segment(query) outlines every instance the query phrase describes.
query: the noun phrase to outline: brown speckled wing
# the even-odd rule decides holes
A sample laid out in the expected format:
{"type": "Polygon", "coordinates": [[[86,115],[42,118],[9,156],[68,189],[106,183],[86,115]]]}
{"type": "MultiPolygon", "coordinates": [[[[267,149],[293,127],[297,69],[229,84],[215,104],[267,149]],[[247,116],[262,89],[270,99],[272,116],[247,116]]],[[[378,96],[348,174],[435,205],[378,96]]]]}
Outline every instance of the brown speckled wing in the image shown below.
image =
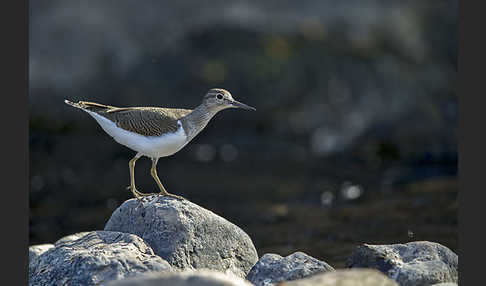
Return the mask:
{"type": "Polygon", "coordinates": [[[117,107],[100,104],[92,102],[79,102],[80,107],[87,110],[92,111],[114,122],[119,127],[125,130],[146,136],[159,136],[166,133],[176,132],[178,128],[177,121],[192,111],[188,109],[179,109],[150,107],[117,107]]]}
{"type": "Polygon", "coordinates": [[[176,132],[179,127],[177,121],[182,117],[188,114],[192,110],[182,109],[154,108],[147,107],[135,107],[131,108],[122,108],[110,109],[104,112],[97,112],[101,115],[116,123],[117,126],[125,130],[140,134],[146,136],[159,136],[166,133],[176,132]]]}

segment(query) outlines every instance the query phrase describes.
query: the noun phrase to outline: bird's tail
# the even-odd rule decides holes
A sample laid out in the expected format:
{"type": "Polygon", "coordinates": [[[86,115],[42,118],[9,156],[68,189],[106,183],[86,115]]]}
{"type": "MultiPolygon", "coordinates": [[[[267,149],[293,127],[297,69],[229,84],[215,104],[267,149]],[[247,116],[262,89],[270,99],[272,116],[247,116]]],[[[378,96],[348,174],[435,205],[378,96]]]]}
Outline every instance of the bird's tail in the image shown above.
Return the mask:
{"type": "Polygon", "coordinates": [[[68,100],[64,100],[65,103],[74,107],[79,108],[84,110],[89,109],[87,110],[100,109],[107,109],[111,107],[109,106],[93,102],[81,101],[80,101],[76,103],[68,100]]]}
{"type": "Polygon", "coordinates": [[[67,100],[68,99],[64,100],[65,103],[74,107],[83,109],[84,107],[79,103],[77,103],[67,100]]]}

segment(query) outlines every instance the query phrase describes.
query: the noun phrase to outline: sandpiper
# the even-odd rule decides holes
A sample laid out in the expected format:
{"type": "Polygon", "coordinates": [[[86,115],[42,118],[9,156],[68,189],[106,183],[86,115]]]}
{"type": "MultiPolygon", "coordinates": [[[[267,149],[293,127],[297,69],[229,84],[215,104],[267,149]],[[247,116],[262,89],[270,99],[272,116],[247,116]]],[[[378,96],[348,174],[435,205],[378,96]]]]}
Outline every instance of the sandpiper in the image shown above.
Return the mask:
{"type": "Polygon", "coordinates": [[[184,198],[167,192],[158,177],[156,167],[159,158],[172,155],[180,150],[205,128],[212,117],[220,111],[229,108],[239,108],[249,110],[256,110],[256,109],[235,100],[227,90],[219,88],[213,88],[208,91],[200,105],[194,109],[184,109],[153,107],[116,107],[93,102],[81,101],[75,103],[65,99],[65,103],[85,111],[95,119],[105,132],[109,134],[115,141],[137,152],[135,156],[129,161],[130,185],[126,188],[131,190],[134,196],[139,199],[144,196],[152,195],[155,193],[142,193],[136,189],[134,175],[135,162],[142,156],[146,156],[152,159],[151,174],[161,192],[156,194],[182,199],[184,198]]]}

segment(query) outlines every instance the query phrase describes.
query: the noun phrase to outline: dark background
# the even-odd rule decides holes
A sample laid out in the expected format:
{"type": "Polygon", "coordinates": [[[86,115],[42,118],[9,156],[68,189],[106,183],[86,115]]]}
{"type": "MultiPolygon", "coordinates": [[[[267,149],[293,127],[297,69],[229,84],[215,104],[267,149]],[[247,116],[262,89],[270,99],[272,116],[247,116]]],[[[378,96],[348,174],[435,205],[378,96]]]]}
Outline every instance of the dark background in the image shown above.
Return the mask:
{"type": "MultiPolygon", "coordinates": [[[[86,114],[64,104],[63,99],[95,101],[117,106],[161,106],[191,108],[196,107],[209,87],[227,88],[236,99],[256,107],[256,112],[227,110],[217,114],[203,132],[176,155],[159,159],[158,174],[167,189],[211,210],[238,225],[250,235],[260,256],[268,252],[285,255],[301,250],[340,268],[353,249],[360,243],[396,243],[418,240],[437,241],[457,252],[457,98],[456,91],[458,2],[454,1],[259,1],[180,1],[176,3],[156,1],[102,1],[32,1],[29,10],[29,48],[30,244],[48,243],[72,233],[103,228],[112,211],[132,195],[125,187],[129,184],[128,161],[135,153],[116,143],[86,114]]],[[[136,179],[139,190],[146,192],[158,191],[149,173],[150,159],[137,160],[136,179]]]]}

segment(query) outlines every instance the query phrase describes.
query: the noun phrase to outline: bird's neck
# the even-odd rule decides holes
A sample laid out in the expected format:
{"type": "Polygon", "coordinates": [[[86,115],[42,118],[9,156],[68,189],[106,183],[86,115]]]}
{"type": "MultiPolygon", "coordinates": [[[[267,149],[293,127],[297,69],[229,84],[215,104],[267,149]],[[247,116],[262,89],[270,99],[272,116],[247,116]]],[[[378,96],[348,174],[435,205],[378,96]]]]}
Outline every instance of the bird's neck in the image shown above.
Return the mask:
{"type": "Polygon", "coordinates": [[[210,120],[219,110],[210,109],[206,105],[202,104],[197,107],[191,112],[183,118],[181,120],[187,136],[187,141],[192,140],[200,131],[204,129],[210,120]]]}

